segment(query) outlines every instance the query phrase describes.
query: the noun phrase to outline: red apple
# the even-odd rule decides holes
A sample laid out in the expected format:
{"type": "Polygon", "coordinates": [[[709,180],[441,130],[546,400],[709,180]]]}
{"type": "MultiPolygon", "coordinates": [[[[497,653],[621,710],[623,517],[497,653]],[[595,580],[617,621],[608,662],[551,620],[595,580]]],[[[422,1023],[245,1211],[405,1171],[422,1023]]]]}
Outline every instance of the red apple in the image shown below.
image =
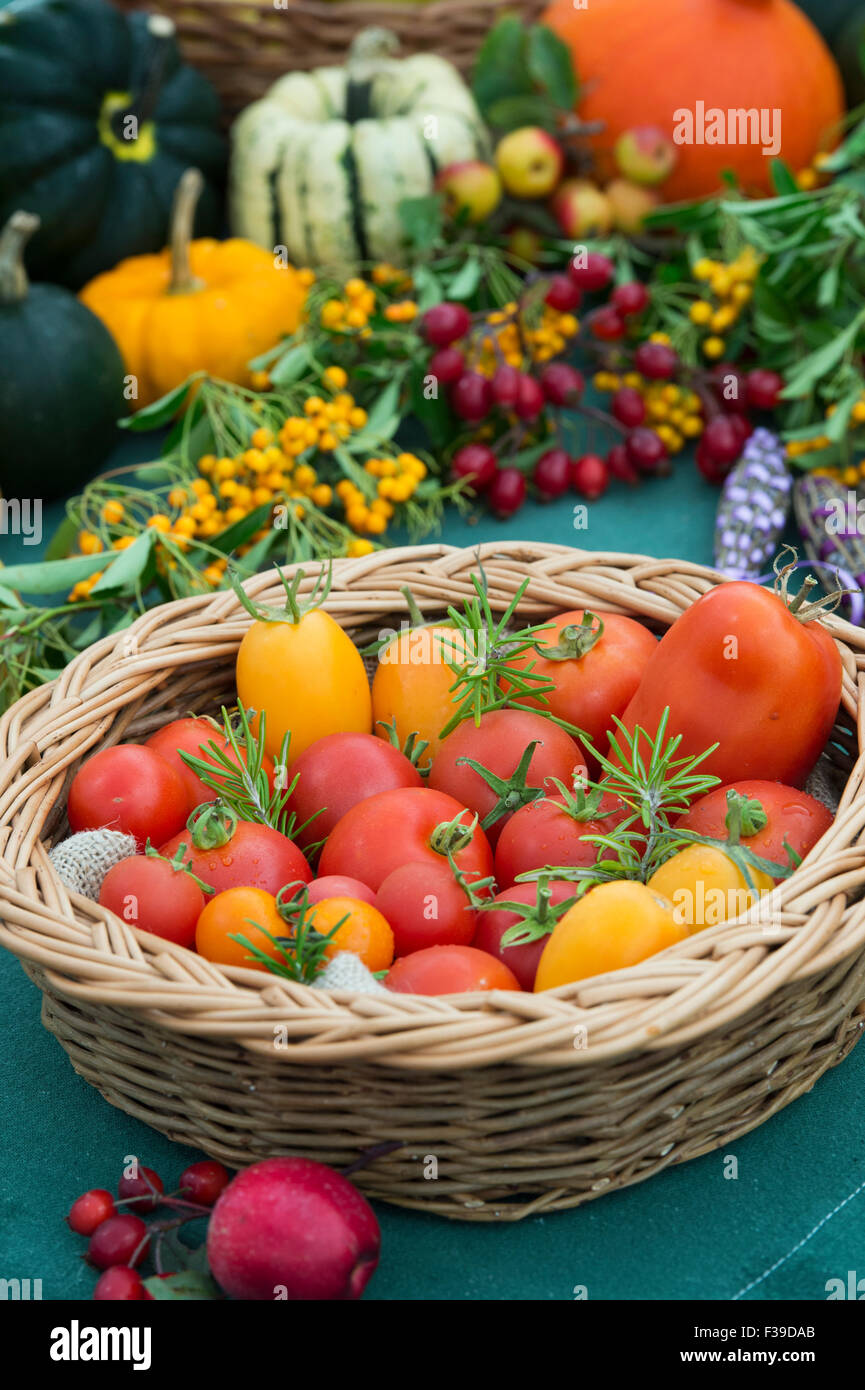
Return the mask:
{"type": "Polygon", "coordinates": [[[551,201],[550,206],[552,212],[566,236],[573,239],[595,235],[604,235],[611,230],[613,216],[610,202],[602,191],[589,180],[573,178],[562,182],[551,201]]]}
{"type": "Polygon", "coordinates": [[[642,228],[645,217],[656,207],[660,200],[658,195],[652,190],[622,178],[614,180],[606,186],[604,191],[612,209],[613,222],[617,229],[629,235],[637,234],[642,228]]]}
{"type": "Polygon", "coordinates": [[[659,128],[650,126],[640,126],[621,133],[614,147],[614,156],[619,170],[626,179],[640,185],[652,186],[662,183],[671,173],[676,163],[677,153],[675,145],[659,128]]]}
{"type": "Polygon", "coordinates": [[[366,1200],[346,1178],[322,1164],[307,1159],[283,1157],[261,1160],[238,1174],[223,1191],[215,1205],[208,1227],[207,1256],[214,1279],[230,1297],[242,1300],[351,1300],[359,1298],[378,1263],[381,1236],[375,1215],[366,1200]]]}

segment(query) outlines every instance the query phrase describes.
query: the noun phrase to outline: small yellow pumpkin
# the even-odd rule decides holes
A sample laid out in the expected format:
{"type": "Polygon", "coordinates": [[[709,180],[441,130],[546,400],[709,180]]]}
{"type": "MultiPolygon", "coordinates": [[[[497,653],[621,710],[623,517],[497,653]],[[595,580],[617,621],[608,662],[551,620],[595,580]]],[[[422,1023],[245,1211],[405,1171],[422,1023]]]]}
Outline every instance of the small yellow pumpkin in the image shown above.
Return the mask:
{"type": "Polygon", "coordinates": [[[173,212],[171,246],[160,253],[132,257],[93,279],[80,293],[80,300],[102,320],[117,342],[135,390],[134,403],[140,408],[179,385],[193,372],[201,369],[216,377],[248,386],[248,362],[298,328],[306,292],[294,267],[278,264],[273,253],[240,238],[191,240],[195,206],[204,182],[198,170],[189,168],[180,179],[173,212]]]}

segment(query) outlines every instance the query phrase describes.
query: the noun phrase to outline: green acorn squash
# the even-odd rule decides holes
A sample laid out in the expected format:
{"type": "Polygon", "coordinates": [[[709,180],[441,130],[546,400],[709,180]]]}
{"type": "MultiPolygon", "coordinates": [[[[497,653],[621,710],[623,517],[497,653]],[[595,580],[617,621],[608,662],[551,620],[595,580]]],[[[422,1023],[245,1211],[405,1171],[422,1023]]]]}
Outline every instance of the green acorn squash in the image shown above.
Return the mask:
{"type": "Polygon", "coordinates": [[[15,212],[0,233],[0,491],[6,498],[23,497],[46,500],[70,492],[102,464],[117,438],[116,421],[126,412],[124,366],[116,344],[104,324],[69,291],[51,284],[29,285],[22,258],[23,247],[38,225],[38,219],[27,212],[15,212]]]}
{"type": "Polygon", "coordinates": [[[0,11],[0,225],[18,208],[37,214],[42,225],[27,250],[27,266],[33,276],[77,287],[130,255],[161,250],[167,239],[173,194],[185,167],[196,165],[208,181],[199,204],[196,232],[201,235],[221,232],[219,186],[226,151],[218,127],[220,103],[208,80],[180,61],[172,23],[162,16],[123,15],[101,0],[43,0],[36,4],[14,4],[0,11]]]}
{"type": "Polygon", "coordinates": [[[368,259],[401,263],[405,237],[398,209],[401,200],[430,194],[438,171],[453,163],[487,157],[489,140],[475,102],[454,66],[435,54],[420,54],[401,60],[392,56],[397,42],[389,30],[369,29],[357,36],[345,67],[327,67],[283,76],[264,97],[241,112],[233,128],[230,173],[230,207],[232,231],[267,248],[284,247],[295,264],[349,269],[368,259]]]}

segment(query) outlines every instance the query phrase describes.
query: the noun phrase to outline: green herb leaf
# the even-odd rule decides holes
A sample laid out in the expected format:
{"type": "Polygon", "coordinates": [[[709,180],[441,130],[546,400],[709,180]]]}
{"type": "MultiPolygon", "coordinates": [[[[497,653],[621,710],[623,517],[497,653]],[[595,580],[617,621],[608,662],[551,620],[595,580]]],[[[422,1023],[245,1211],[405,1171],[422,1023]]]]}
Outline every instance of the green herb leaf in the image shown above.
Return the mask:
{"type": "Polygon", "coordinates": [[[190,1269],[178,1273],[174,1273],[164,1277],[152,1276],[144,1281],[144,1285],[155,1301],[184,1301],[221,1300],[223,1296],[212,1276],[190,1269]]]}
{"type": "Polygon", "coordinates": [[[91,596],[99,597],[104,594],[132,586],[141,579],[144,574],[153,551],[156,535],[152,528],[141,533],[130,547],[117,553],[117,557],[109,566],[91,590],[91,596]]]}
{"type": "Polygon", "coordinates": [[[195,382],[203,379],[206,374],[203,370],[194,373],[183,383],[156,401],[143,407],[131,416],[124,417],[117,422],[121,428],[135,432],[145,431],[161,427],[169,423],[183,406],[195,382]]]}
{"type": "Polygon", "coordinates": [[[578,83],[569,48],[553,30],[542,24],[534,24],[528,31],[527,57],[529,74],[533,80],[546,94],[554,105],[565,111],[571,111],[576,105],[579,93],[578,83]]]}

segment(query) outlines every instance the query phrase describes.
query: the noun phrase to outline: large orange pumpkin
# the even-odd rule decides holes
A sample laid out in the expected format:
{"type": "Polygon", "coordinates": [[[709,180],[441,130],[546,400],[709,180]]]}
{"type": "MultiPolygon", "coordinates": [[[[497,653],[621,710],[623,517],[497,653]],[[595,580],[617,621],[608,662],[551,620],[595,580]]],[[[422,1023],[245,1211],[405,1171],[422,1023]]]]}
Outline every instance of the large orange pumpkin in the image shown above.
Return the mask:
{"type": "MultiPolygon", "coordinates": [[[[684,123],[675,113],[718,110],[765,109],[770,119],[774,108],[780,109],[780,155],[794,171],[807,165],[844,111],[841,80],[834,60],[813,25],[791,0],[592,0],[583,8],[575,8],[573,0],[553,0],[543,19],[569,43],[584,93],[578,110],[585,119],[605,121],[605,130],[596,143],[602,174],[611,173],[611,148],[620,133],[639,125],[657,126],[672,138],[677,126],[684,134],[684,123]]],[[[769,161],[760,143],[680,143],[676,168],[661,189],[666,201],[702,196],[718,190],[723,169],[734,169],[746,190],[769,191],[769,161]]],[[[729,128],[715,131],[729,136],[729,128]]]]}

